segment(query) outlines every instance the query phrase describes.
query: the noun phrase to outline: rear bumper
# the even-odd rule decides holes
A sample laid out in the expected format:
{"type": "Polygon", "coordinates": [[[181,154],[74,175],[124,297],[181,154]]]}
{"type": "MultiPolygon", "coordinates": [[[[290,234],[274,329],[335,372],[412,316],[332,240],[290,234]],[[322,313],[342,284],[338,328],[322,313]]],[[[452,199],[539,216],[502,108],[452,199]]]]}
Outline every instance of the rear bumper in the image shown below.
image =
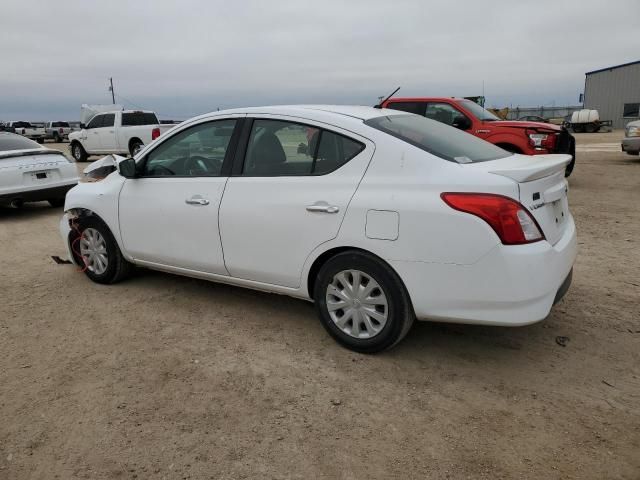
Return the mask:
{"type": "Polygon", "coordinates": [[[473,265],[443,264],[431,264],[420,262],[390,262],[404,281],[413,303],[417,319],[504,326],[520,326],[537,322],[547,317],[553,305],[559,301],[568,290],[571,280],[571,273],[577,252],[577,241],[574,220],[570,217],[570,222],[562,238],[554,245],[544,241],[526,245],[511,246],[499,245],[473,265]]]}
{"type": "Polygon", "coordinates": [[[640,151],[640,137],[626,137],[622,140],[621,145],[622,151],[632,154],[638,154],[640,151]]]}
{"type": "Polygon", "coordinates": [[[64,198],[67,192],[72,188],[77,185],[77,180],[73,183],[55,185],[44,188],[38,188],[13,191],[9,193],[7,192],[0,194],[0,204],[8,204],[13,200],[21,200],[24,202],[32,202],[43,201],[51,199],[64,198]]]}

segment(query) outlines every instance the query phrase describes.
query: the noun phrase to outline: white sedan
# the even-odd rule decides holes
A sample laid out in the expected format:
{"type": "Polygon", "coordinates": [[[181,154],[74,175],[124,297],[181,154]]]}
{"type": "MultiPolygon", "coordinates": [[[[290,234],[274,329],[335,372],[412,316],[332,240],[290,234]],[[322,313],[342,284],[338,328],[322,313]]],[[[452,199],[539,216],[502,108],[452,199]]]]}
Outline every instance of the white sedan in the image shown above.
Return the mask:
{"type": "Polygon", "coordinates": [[[60,151],[45,148],[34,141],[13,133],[5,132],[0,132],[0,205],[19,208],[26,202],[48,201],[54,208],[63,206],[66,192],[78,183],[78,176],[75,164],[71,163],[60,151]]]}
{"type": "Polygon", "coordinates": [[[396,345],[408,332],[414,319],[507,326],[524,325],[543,320],[569,287],[577,246],[575,225],[568,207],[564,168],[571,160],[570,155],[541,155],[534,157],[513,154],[447,125],[396,110],[340,106],[283,106],[239,109],[212,113],[184,122],[130,159],[108,157],[114,171],[100,181],[80,184],[68,193],[60,231],[71,256],[93,282],[112,283],[123,279],[134,265],[312,300],[327,331],[341,344],[358,352],[376,352],[396,345]]]}

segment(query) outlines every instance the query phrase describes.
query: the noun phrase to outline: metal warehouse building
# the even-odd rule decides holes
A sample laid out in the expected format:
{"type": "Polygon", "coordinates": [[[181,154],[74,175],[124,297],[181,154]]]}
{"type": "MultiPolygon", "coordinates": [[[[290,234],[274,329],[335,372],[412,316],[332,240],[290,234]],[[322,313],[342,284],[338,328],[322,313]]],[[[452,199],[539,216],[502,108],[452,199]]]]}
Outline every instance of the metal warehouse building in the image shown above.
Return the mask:
{"type": "Polygon", "coordinates": [[[640,61],[628,63],[604,68],[586,73],[584,96],[584,102],[585,108],[599,110],[600,120],[613,120],[613,128],[623,128],[629,121],[636,120],[640,117],[640,61]]]}

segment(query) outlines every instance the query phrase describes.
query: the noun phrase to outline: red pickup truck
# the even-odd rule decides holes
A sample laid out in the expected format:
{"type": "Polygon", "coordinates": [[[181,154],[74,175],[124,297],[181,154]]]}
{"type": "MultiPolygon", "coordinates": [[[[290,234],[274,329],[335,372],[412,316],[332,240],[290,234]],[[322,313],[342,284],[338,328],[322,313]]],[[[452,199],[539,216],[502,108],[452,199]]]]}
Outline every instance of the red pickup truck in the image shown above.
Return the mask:
{"type": "Polygon", "coordinates": [[[392,98],[384,101],[380,107],[399,110],[420,115],[458,128],[512,152],[528,155],[534,155],[554,153],[564,153],[572,155],[572,162],[566,167],[565,176],[569,176],[574,168],[575,160],[575,139],[566,129],[560,126],[546,123],[523,121],[507,121],[501,120],[490,112],[471,100],[453,97],[449,98],[436,97],[438,98],[392,98]]]}

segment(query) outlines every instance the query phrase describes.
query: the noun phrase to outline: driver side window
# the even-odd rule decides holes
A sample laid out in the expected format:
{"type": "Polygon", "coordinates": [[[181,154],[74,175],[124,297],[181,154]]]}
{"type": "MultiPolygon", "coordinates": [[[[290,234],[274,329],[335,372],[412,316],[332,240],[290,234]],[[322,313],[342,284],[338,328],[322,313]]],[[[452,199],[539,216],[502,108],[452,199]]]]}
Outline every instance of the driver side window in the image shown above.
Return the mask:
{"type": "Polygon", "coordinates": [[[95,115],[90,121],[86,127],[86,129],[89,129],[98,128],[102,126],[104,115],[95,115]]]}
{"type": "Polygon", "coordinates": [[[455,123],[458,118],[464,116],[461,112],[452,106],[446,103],[429,103],[426,110],[425,116],[427,118],[441,122],[451,126],[455,123]]]}
{"type": "Polygon", "coordinates": [[[173,136],[165,141],[147,155],[141,172],[143,177],[170,177],[174,176],[187,177],[220,176],[222,171],[222,167],[236,122],[235,118],[199,124],[189,128],[173,136]]]}

